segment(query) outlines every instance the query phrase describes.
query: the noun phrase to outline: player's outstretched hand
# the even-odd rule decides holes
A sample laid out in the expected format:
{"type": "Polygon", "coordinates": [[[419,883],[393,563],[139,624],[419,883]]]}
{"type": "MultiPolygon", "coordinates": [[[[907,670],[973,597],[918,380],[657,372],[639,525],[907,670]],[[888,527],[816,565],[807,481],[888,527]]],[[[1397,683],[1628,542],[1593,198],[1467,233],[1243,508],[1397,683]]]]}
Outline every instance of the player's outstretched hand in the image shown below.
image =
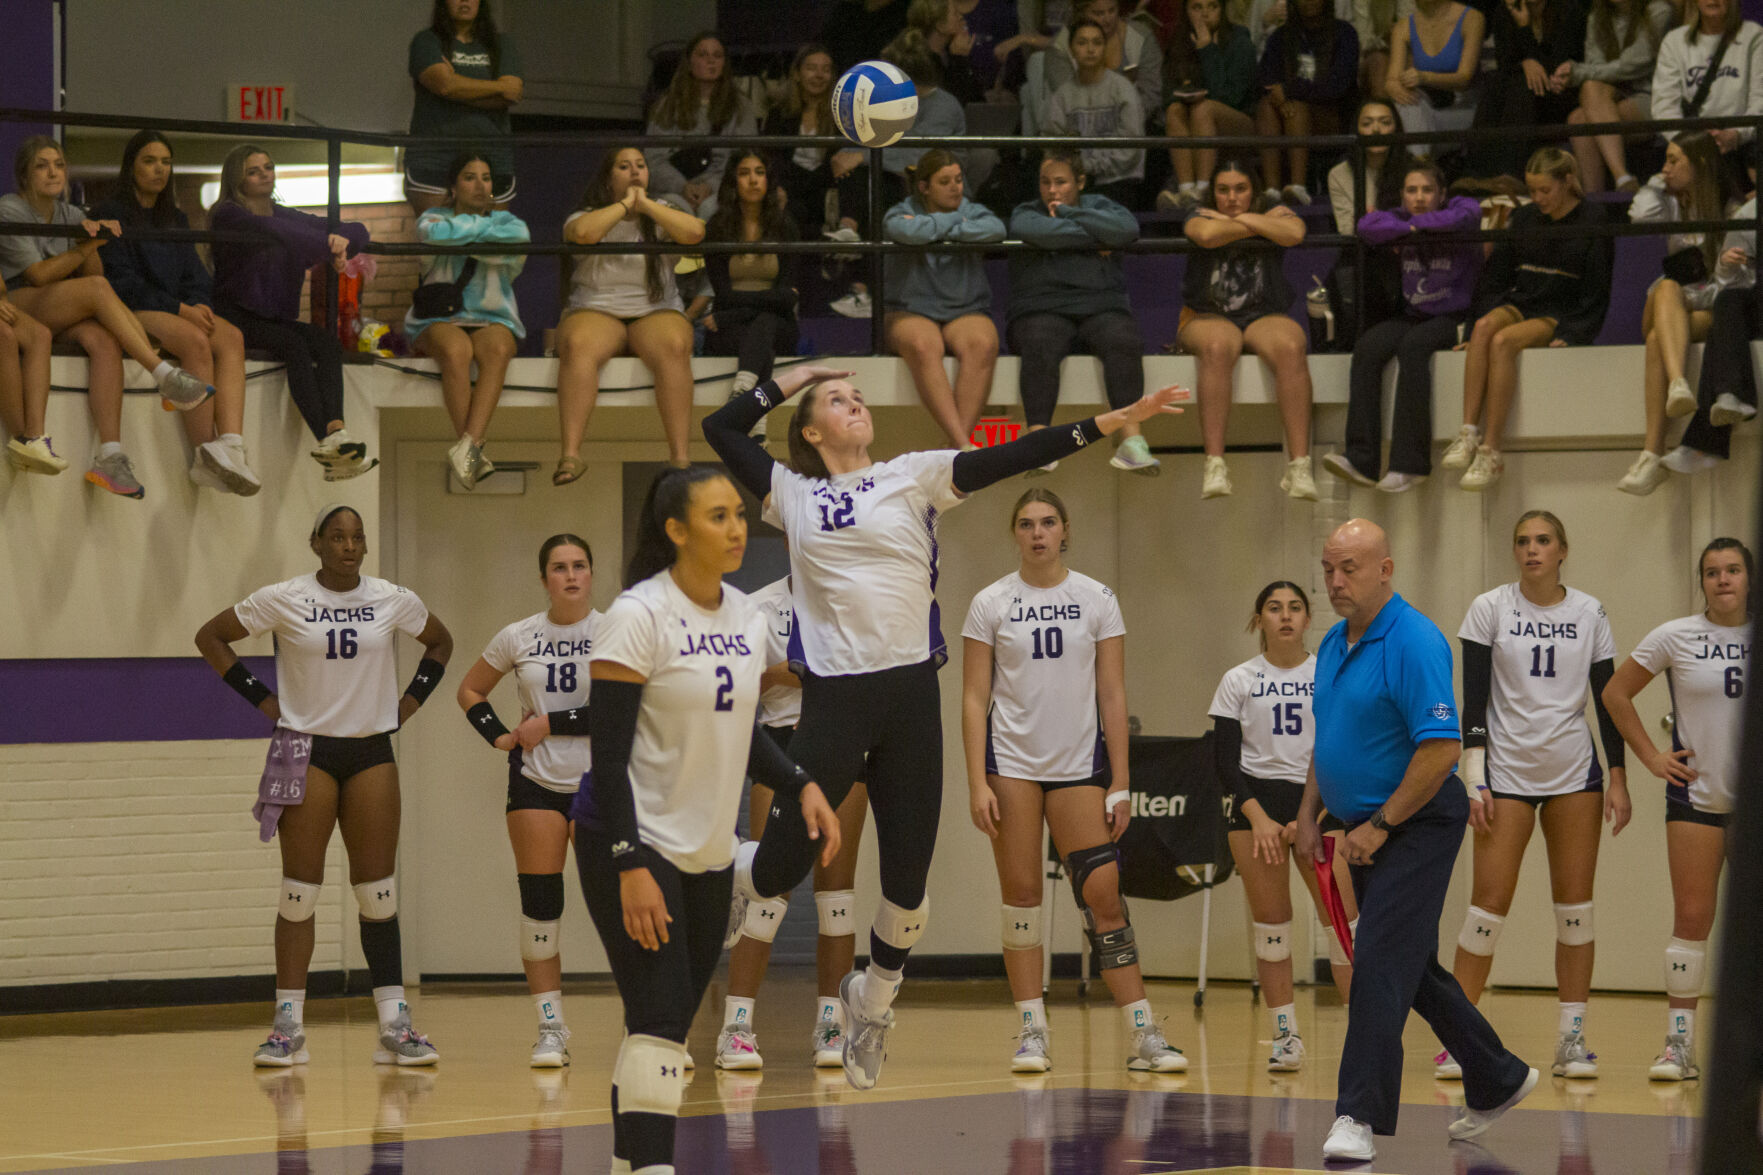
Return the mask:
{"type": "Polygon", "coordinates": [[[1180,385],[1170,385],[1147,394],[1133,404],[1122,409],[1127,423],[1137,423],[1161,414],[1180,414],[1185,410],[1178,405],[1193,400],[1193,391],[1180,385]]]}
{"type": "Polygon", "coordinates": [[[822,844],[819,861],[823,867],[831,867],[839,852],[841,839],[841,827],[836,813],[817,784],[811,782],[803,788],[800,798],[801,810],[810,838],[820,840],[822,844]]]}
{"type": "Polygon", "coordinates": [[[624,925],[628,935],[645,949],[655,951],[670,940],[666,925],[671,921],[663,895],[651,872],[644,866],[620,872],[620,892],[624,925]]]}

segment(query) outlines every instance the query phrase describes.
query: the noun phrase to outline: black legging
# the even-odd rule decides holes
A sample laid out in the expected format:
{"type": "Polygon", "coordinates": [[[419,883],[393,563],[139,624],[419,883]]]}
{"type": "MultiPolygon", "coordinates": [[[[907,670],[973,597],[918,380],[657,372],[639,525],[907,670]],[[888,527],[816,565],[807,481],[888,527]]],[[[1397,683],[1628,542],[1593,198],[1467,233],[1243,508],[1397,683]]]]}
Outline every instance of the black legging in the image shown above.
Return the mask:
{"type": "Polygon", "coordinates": [[[248,348],[271,352],[285,367],[289,393],[314,437],[322,441],[327,434],[329,422],[343,420],[342,349],[334,333],[316,324],[265,318],[232,303],[216,307],[221,315],[238,327],[248,348]]]}
{"type": "Polygon", "coordinates": [[[802,168],[792,161],[786,162],[782,179],[788,194],[788,210],[806,240],[819,240],[826,222],[825,199],[828,192],[835,189],[839,192],[839,216],[854,219],[861,234],[867,217],[868,164],[857,167],[839,179],[833,179],[829,162],[811,170],[802,168]]]}
{"type": "Polygon", "coordinates": [[[794,354],[798,337],[798,324],[795,317],[742,306],[725,308],[718,306],[712,312],[718,329],[706,332],[705,353],[711,356],[738,358],[740,370],[755,373],[761,381],[770,378],[775,354],[794,354]]]}
{"type": "Polygon", "coordinates": [[[1398,368],[1389,471],[1426,477],[1431,471],[1432,403],[1433,388],[1430,365],[1433,354],[1454,346],[1463,317],[1457,314],[1418,318],[1406,315],[1378,323],[1362,333],[1353,350],[1350,371],[1350,400],[1346,432],[1345,457],[1362,473],[1375,476],[1380,467],[1382,438],[1382,390],[1385,365],[1394,357],[1398,368]]]}
{"type": "Polygon", "coordinates": [[[1050,312],[1029,313],[1010,320],[1007,331],[1011,349],[1021,357],[1019,388],[1027,423],[1031,426],[1050,425],[1059,394],[1061,362],[1078,347],[1102,360],[1104,389],[1111,407],[1120,408],[1134,403],[1143,396],[1143,341],[1133,315],[1123,311],[1107,311],[1082,317],[1050,312]]]}
{"type": "Polygon", "coordinates": [[[1758,400],[1750,342],[1763,332],[1763,317],[1758,313],[1756,290],[1748,288],[1724,290],[1717,295],[1712,309],[1713,319],[1704,347],[1698,390],[1698,409],[1680,440],[1683,445],[1725,460],[1730,454],[1731,426],[1714,427],[1709,421],[1709,410],[1719,395],[1730,393],[1743,403],[1756,407],[1758,400]]]}

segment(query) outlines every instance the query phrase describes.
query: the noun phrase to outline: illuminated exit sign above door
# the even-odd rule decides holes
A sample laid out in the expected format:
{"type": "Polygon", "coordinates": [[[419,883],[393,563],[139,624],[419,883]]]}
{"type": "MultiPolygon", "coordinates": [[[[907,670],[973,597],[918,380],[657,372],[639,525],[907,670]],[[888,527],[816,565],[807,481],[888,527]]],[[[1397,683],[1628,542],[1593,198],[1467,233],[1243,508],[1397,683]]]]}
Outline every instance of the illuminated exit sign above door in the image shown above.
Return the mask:
{"type": "Polygon", "coordinates": [[[295,102],[295,88],[290,85],[237,85],[228,87],[224,115],[227,121],[269,123],[287,123],[293,121],[295,102]]]}

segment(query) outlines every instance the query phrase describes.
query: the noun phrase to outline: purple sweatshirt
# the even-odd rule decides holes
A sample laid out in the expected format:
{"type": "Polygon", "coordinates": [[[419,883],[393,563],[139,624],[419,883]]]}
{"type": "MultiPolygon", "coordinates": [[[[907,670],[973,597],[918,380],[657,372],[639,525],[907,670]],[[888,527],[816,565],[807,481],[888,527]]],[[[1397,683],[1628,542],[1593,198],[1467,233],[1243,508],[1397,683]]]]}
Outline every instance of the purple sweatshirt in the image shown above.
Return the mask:
{"type": "MultiPolygon", "coordinates": [[[[217,242],[213,247],[215,304],[223,309],[234,305],[264,318],[292,321],[300,317],[299,296],[308,270],[330,257],[326,219],[275,203],[270,217],[260,217],[235,201],[217,202],[210,214],[210,228],[257,232],[264,237],[263,245],[217,242]]],[[[339,234],[350,240],[349,255],[357,254],[370,238],[365,226],[346,222],[339,225],[339,234]]]]}
{"type": "MultiPolygon", "coordinates": [[[[1404,302],[1411,313],[1424,317],[1464,313],[1470,306],[1482,261],[1482,249],[1474,242],[1427,244],[1399,244],[1404,302]]],[[[1481,219],[1481,205],[1471,197],[1455,196],[1440,210],[1411,216],[1402,210],[1373,210],[1358,221],[1358,233],[1368,244],[1379,245],[1416,240],[1419,233],[1463,231],[1478,227],[1481,219]]]]}

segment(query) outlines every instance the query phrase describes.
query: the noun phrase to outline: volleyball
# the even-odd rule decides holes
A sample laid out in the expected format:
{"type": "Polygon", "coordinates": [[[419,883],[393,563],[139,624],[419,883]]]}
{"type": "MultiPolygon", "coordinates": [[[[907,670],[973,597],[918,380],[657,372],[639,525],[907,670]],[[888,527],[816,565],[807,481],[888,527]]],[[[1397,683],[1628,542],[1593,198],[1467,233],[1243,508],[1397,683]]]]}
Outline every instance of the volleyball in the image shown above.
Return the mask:
{"type": "Polygon", "coordinates": [[[919,107],[914,85],[895,65],[874,59],[853,66],[840,77],[833,90],[832,103],[838,129],[846,138],[863,147],[886,147],[900,139],[913,125],[919,107]]]}

